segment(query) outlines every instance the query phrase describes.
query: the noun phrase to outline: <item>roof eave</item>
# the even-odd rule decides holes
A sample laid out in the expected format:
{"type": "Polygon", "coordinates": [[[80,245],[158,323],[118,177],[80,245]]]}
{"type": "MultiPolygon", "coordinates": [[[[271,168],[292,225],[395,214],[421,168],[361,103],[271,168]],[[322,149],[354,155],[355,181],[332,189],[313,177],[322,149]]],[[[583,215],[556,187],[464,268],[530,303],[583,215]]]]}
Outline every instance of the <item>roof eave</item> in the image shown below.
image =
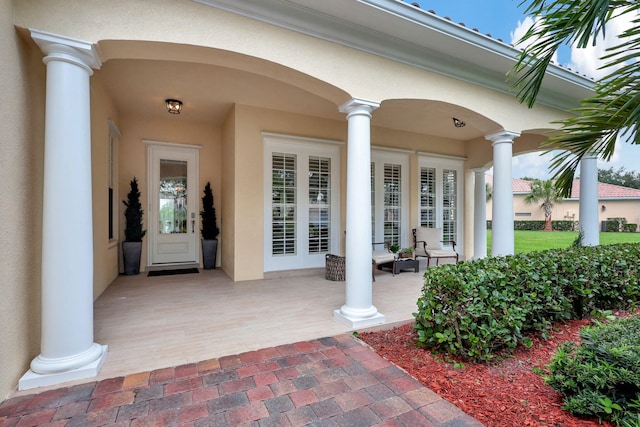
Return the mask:
{"type": "MultiPolygon", "coordinates": [[[[274,25],[356,49],[504,93],[513,94],[507,76],[515,64],[519,50],[505,43],[399,0],[301,0],[192,0],[197,2],[274,25]]],[[[593,93],[593,80],[553,64],[548,69],[546,78],[538,98],[540,104],[564,110],[577,107],[580,101],[593,93]]]]}

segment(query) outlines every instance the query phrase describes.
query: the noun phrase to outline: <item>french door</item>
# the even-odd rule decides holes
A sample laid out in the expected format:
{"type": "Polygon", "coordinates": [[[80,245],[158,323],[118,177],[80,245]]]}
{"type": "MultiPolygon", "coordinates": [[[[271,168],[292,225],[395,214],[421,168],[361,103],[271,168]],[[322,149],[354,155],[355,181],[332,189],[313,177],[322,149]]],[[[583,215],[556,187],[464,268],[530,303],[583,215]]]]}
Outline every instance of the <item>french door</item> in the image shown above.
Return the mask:
{"type": "MultiPolygon", "coordinates": [[[[372,153],[371,168],[371,200],[372,242],[387,242],[404,247],[409,246],[408,207],[409,182],[408,175],[408,155],[400,153],[388,152],[375,149],[372,153]]],[[[377,246],[374,250],[383,250],[382,246],[377,246]]]]}
{"type": "Polygon", "coordinates": [[[199,263],[199,202],[198,159],[199,147],[165,143],[147,142],[148,150],[148,196],[149,201],[148,212],[149,216],[148,229],[148,265],[154,265],[190,263],[199,263]]]}
{"type": "Polygon", "coordinates": [[[339,252],[339,147],[329,143],[315,142],[305,139],[265,135],[264,180],[264,210],[265,214],[264,247],[264,271],[271,271],[319,267],[325,266],[325,254],[339,252]]]}
{"type": "Polygon", "coordinates": [[[463,175],[463,161],[454,159],[422,156],[419,160],[420,204],[420,226],[432,228],[443,228],[443,240],[456,242],[458,252],[463,253],[462,222],[463,211],[462,206],[463,201],[461,187],[461,182],[463,175]]]}

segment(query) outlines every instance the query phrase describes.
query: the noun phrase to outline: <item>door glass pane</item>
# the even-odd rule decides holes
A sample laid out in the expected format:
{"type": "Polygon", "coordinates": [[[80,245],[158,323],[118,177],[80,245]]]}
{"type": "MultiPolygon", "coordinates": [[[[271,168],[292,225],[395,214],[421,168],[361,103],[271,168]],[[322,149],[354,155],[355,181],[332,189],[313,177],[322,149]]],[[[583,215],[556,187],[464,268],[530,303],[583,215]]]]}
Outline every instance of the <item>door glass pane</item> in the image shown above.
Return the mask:
{"type": "Polygon", "coordinates": [[[160,234],[179,233],[187,233],[187,161],[181,161],[161,159],[160,164],[159,212],[160,223],[158,229],[160,234]]]}
{"type": "Polygon", "coordinates": [[[447,241],[456,241],[457,237],[457,185],[457,172],[454,170],[443,169],[443,240],[447,241]]]}
{"type": "Polygon", "coordinates": [[[385,164],[384,165],[384,241],[393,244],[401,245],[401,235],[402,231],[401,226],[401,202],[402,198],[401,189],[401,165],[397,164],[385,164]]]}
{"type": "Polygon", "coordinates": [[[281,153],[272,153],[272,255],[277,255],[284,256],[296,254],[297,216],[297,205],[296,196],[297,192],[296,183],[296,156],[291,154],[281,153]]]}
{"type": "Polygon", "coordinates": [[[425,227],[436,228],[436,168],[422,167],[420,171],[420,225],[425,227]]]}
{"type": "Polygon", "coordinates": [[[308,202],[309,206],[309,232],[308,253],[325,253],[329,252],[330,245],[331,225],[331,188],[330,184],[331,180],[331,158],[309,156],[308,202]]]}

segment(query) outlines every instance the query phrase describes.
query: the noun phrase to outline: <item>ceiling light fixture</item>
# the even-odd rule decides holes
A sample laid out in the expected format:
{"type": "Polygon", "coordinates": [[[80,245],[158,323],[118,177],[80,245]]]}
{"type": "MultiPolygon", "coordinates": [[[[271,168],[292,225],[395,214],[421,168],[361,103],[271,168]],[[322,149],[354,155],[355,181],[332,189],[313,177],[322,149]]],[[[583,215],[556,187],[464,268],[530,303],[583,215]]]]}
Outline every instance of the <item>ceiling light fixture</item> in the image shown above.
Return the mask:
{"type": "Polygon", "coordinates": [[[173,99],[166,99],[166,103],[167,109],[170,114],[180,114],[183,105],[182,101],[173,99]]]}
{"type": "Polygon", "coordinates": [[[465,122],[454,117],[452,119],[455,127],[460,128],[465,127],[466,123],[465,122]]]}

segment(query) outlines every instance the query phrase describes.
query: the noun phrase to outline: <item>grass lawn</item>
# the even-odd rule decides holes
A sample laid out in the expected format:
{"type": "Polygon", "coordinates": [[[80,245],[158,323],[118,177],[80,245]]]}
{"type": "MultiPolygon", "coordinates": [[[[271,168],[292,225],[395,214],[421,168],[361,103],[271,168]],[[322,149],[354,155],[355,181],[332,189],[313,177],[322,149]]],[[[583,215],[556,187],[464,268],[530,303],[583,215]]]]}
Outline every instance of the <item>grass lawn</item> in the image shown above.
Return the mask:
{"type": "MultiPolygon", "coordinates": [[[[523,253],[543,250],[557,248],[569,248],[578,235],[578,232],[563,232],[523,231],[514,231],[515,243],[515,253],[523,253]]],[[[640,233],[624,233],[602,232],[600,235],[600,244],[605,245],[619,243],[640,243],[640,233]]],[[[487,254],[491,254],[492,238],[491,230],[487,230],[487,254]]]]}

